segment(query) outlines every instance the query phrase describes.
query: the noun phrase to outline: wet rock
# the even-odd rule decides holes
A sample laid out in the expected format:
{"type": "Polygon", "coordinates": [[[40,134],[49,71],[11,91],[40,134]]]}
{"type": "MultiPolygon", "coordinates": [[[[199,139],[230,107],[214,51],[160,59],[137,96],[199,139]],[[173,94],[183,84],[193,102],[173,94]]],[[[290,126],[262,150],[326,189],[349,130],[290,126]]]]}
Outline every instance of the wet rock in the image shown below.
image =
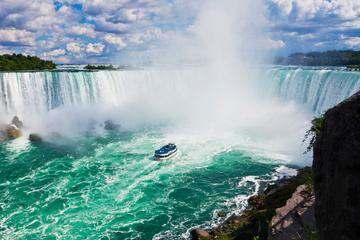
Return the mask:
{"type": "Polygon", "coordinates": [[[202,229],[198,228],[194,228],[196,229],[191,230],[190,235],[191,240],[205,240],[210,239],[210,234],[206,231],[202,229]]]}
{"type": "MultiPolygon", "coordinates": [[[[268,239],[270,233],[269,228],[269,224],[276,214],[276,210],[283,207],[301,185],[308,186],[310,192],[312,180],[312,170],[308,166],[302,169],[299,169],[297,175],[289,178],[279,180],[274,184],[267,188],[264,192],[252,197],[248,201],[249,207],[246,209],[239,215],[234,214],[230,216],[223,222],[207,231],[210,236],[206,235],[207,239],[233,239],[246,240],[259,239],[263,240],[268,239]]],[[[308,211],[313,205],[314,198],[312,197],[311,201],[305,201],[297,208],[292,211],[287,211],[295,216],[301,216],[301,222],[303,225],[303,232],[307,232],[309,228],[311,234],[314,221],[314,214],[308,211]]],[[[308,194],[308,188],[304,193],[300,190],[301,194],[308,194]]],[[[198,236],[195,231],[195,228],[193,231],[194,236],[198,236]]],[[[303,195],[304,198],[308,199],[307,195],[303,195]]],[[[284,211],[283,215],[288,216],[284,211]]]]}
{"type": "Polygon", "coordinates": [[[255,196],[251,196],[248,200],[248,203],[250,207],[256,209],[260,209],[264,204],[264,197],[265,199],[264,195],[253,195],[255,196]]]}
{"type": "Polygon", "coordinates": [[[268,237],[269,240],[277,240],[300,239],[308,239],[309,234],[313,232],[315,233],[315,224],[314,205],[315,199],[314,195],[311,191],[308,186],[304,185],[300,185],[293,194],[291,198],[287,200],[285,206],[276,209],[276,215],[271,219],[268,237]]]}
{"type": "Polygon", "coordinates": [[[216,211],[216,216],[222,218],[226,217],[226,213],[223,211],[218,211],[217,213],[216,211]]]}
{"type": "Polygon", "coordinates": [[[6,130],[7,138],[10,139],[15,139],[21,136],[22,135],[21,131],[18,127],[13,124],[11,124],[6,126],[6,130]]]}
{"type": "Polygon", "coordinates": [[[336,239],[349,240],[360,239],[360,144],[360,91],[348,99],[329,110],[324,115],[324,120],[322,128],[317,136],[314,145],[314,160],[313,164],[314,176],[314,185],[316,201],[315,208],[317,225],[319,233],[321,239],[331,240],[336,239]]]}
{"type": "Polygon", "coordinates": [[[120,127],[120,125],[115,123],[110,120],[108,120],[104,122],[104,129],[109,131],[114,130],[118,130],[120,127]]]}
{"type": "Polygon", "coordinates": [[[23,126],[23,124],[16,115],[12,120],[10,124],[0,124],[0,142],[2,142],[8,140],[15,139],[21,136],[22,134],[21,130],[20,130],[23,126]]]}
{"type": "Polygon", "coordinates": [[[23,128],[23,122],[21,121],[20,120],[17,116],[14,116],[11,122],[11,124],[15,125],[16,127],[20,129],[23,128]]]}
{"type": "Polygon", "coordinates": [[[32,133],[32,134],[29,135],[29,140],[32,142],[42,142],[42,139],[40,135],[32,133]]]}

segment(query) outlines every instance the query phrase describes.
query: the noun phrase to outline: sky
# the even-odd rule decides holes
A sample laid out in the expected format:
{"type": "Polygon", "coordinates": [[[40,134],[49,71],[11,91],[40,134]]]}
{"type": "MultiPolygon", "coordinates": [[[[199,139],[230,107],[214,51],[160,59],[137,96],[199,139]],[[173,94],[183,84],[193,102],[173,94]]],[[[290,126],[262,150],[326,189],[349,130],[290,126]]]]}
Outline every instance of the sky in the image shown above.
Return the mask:
{"type": "MultiPolygon", "coordinates": [[[[0,54],[9,53],[20,53],[34,55],[60,63],[97,63],[120,62],[125,63],[131,59],[143,57],[160,47],[164,42],[169,41],[180,33],[185,34],[190,31],[204,2],[213,0],[0,0],[0,54]]],[[[360,50],[360,0],[261,0],[264,7],[263,15],[266,20],[266,35],[270,37],[267,42],[268,48],[276,55],[286,55],[296,52],[321,51],[336,49],[351,49],[360,50]]],[[[249,11],[258,11],[256,6],[249,11]]]]}

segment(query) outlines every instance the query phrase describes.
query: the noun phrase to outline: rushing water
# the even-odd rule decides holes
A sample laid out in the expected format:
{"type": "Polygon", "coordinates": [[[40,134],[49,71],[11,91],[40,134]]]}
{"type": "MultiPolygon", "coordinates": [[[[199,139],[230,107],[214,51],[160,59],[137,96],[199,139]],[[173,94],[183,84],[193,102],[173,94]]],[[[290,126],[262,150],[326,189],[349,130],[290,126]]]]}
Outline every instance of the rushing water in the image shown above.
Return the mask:
{"type": "MultiPolygon", "coordinates": [[[[164,71],[154,70],[150,71],[141,70],[135,71],[63,72],[39,72],[17,73],[0,73],[0,113],[8,112],[21,114],[25,112],[44,112],[62,106],[98,104],[111,105],[120,105],[144,96],[154,99],[159,98],[163,92],[169,92],[181,96],[191,88],[192,82],[188,79],[194,79],[194,75],[200,75],[200,71],[164,71]]],[[[280,67],[275,67],[266,72],[261,88],[272,94],[286,100],[293,100],[310,108],[312,112],[320,113],[340,102],[360,89],[360,73],[346,71],[323,69],[311,69],[280,67]]]]}
{"type": "MultiPolygon", "coordinates": [[[[33,115],[42,115],[49,112],[49,119],[57,125],[67,122],[74,124],[72,114],[82,118],[74,123],[85,127],[81,134],[49,133],[44,143],[32,144],[24,137],[0,144],[0,239],[179,239],[186,236],[189,228],[202,224],[208,226],[224,219],[224,215],[239,211],[245,207],[246,199],[257,191],[261,184],[292,171],[282,166],[293,159],[292,152],[277,148],[275,135],[268,128],[257,131],[207,131],[185,128],[180,124],[175,124],[173,120],[150,123],[159,120],[148,115],[135,115],[124,121],[129,113],[148,110],[134,105],[157,100],[157,105],[145,105],[153,112],[160,113],[158,107],[168,107],[162,103],[168,96],[159,95],[159,89],[177,96],[179,102],[186,101],[193,86],[194,71],[143,71],[134,71],[4,73],[0,73],[0,112],[4,115],[18,114],[23,117],[26,125],[33,115]],[[103,131],[103,119],[95,118],[103,111],[92,109],[85,115],[77,106],[114,106],[118,108],[129,107],[118,116],[122,125],[118,130],[103,131]],[[180,153],[170,161],[158,162],[152,160],[153,150],[171,140],[179,146],[180,153]],[[146,124],[132,124],[139,116],[148,117],[146,124]],[[58,114],[51,115],[52,111],[63,108],[58,114]],[[268,134],[270,141],[262,141],[268,134]],[[88,120],[89,115],[98,121],[88,120]],[[71,108],[76,108],[75,115],[71,108]]],[[[269,70],[260,85],[267,94],[302,104],[315,113],[320,113],[360,89],[360,73],[329,70],[274,68],[269,70]]],[[[25,132],[34,130],[29,125],[25,132]]]]}
{"type": "Polygon", "coordinates": [[[298,68],[290,69],[286,67],[277,67],[268,71],[266,80],[271,93],[274,95],[286,100],[293,100],[300,104],[303,104],[314,112],[317,113],[322,113],[353,94],[360,89],[360,72],[355,72],[326,69],[310,69],[298,68]]]}

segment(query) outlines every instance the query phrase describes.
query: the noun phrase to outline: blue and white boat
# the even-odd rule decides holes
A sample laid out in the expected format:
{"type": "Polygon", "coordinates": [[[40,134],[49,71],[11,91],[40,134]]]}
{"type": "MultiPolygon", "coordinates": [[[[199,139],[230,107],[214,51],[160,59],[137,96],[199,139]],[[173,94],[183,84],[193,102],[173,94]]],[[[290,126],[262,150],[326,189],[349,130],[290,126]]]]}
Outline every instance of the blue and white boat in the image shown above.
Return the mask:
{"type": "Polygon", "coordinates": [[[177,150],[177,146],[175,144],[171,143],[168,144],[155,151],[154,159],[155,158],[157,160],[161,160],[170,158],[176,154],[177,150]]]}

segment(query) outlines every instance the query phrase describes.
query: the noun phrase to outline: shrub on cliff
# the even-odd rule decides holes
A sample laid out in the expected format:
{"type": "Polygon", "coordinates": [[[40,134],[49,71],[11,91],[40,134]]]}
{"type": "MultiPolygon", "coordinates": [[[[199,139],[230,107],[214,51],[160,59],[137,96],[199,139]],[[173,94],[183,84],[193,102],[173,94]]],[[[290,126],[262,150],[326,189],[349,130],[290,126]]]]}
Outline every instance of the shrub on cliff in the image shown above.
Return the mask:
{"type": "Polygon", "coordinates": [[[312,125],[310,129],[306,132],[303,142],[310,138],[310,141],[305,153],[307,153],[311,151],[314,145],[316,137],[320,132],[323,127],[324,118],[325,117],[321,116],[313,119],[311,123],[312,123],[312,125]]]}

